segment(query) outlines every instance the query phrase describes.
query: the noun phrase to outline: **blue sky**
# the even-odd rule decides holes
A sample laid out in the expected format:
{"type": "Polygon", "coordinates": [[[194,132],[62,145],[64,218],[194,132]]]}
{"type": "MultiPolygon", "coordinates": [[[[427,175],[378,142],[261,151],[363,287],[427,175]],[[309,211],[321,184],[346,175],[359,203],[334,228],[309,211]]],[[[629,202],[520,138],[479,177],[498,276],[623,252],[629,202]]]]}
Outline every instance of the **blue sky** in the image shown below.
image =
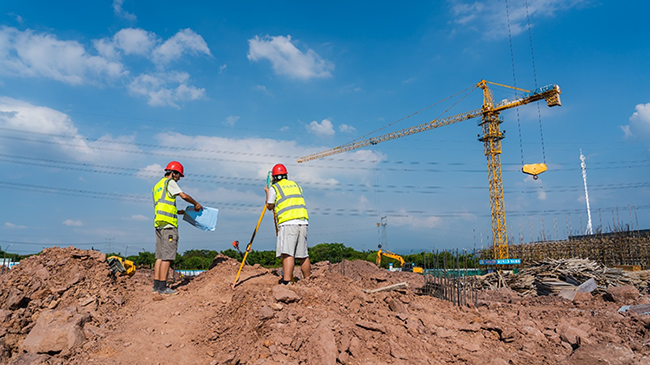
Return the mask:
{"type": "MultiPolygon", "coordinates": [[[[368,137],[480,108],[483,99],[480,90],[466,92],[482,79],[530,90],[550,83],[561,86],[563,106],[550,109],[542,102],[502,112],[506,133],[501,156],[506,217],[510,243],[562,238],[586,230],[587,213],[580,161],[581,148],[586,158],[592,226],[609,231],[615,226],[646,229],[650,218],[650,73],[649,2],[641,1],[546,0],[396,2],[279,2],[137,1],[133,0],[56,2],[23,0],[0,3],[0,162],[5,205],[0,221],[0,246],[10,252],[33,253],[55,245],[123,252],[154,251],[150,190],[170,160],[183,162],[186,173],[179,185],[202,204],[220,209],[217,231],[204,233],[181,221],[179,252],[191,249],[227,250],[234,239],[248,243],[263,205],[266,174],[276,162],[286,164],[291,178],[302,184],[310,212],[309,245],[337,241],[360,250],[375,250],[381,238],[377,224],[386,215],[387,249],[403,253],[437,249],[487,247],[492,243],[487,168],[476,120],[470,120],[300,165],[296,158],[368,137]],[[522,163],[546,162],[550,169],[536,180],[520,172],[522,163]]],[[[270,214],[265,216],[255,241],[255,249],[273,249],[275,237],[270,214]]],[[[495,100],[515,97],[511,89],[492,87],[495,100]]]]}

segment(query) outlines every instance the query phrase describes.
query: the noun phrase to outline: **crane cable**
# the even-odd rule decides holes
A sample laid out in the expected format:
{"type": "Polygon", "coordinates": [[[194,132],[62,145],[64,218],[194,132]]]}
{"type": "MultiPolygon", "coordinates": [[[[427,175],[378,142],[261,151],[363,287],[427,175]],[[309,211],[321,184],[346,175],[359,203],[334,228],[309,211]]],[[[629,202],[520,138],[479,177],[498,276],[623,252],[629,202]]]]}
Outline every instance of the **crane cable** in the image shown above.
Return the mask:
{"type": "MultiPolygon", "coordinates": [[[[508,0],[505,0],[506,15],[507,21],[509,40],[510,51],[511,59],[511,63],[513,79],[513,86],[516,88],[517,87],[516,78],[513,46],[510,21],[509,16],[509,9],[508,0]]],[[[515,108],[516,112],[518,128],[518,132],[520,147],[520,153],[522,167],[525,164],[524,157],[522,135],[520,118],[519,109],[515,108]]],[[[517,92],[515,88],[515,95],[517,96],[517,92]]]]}
{"type": "MultiPolygon", "coordinates": [[[[531,51],[531,55],[532,63],[534,78],[534,85],[536,90],[538,86],[537,80],[535,60],[534,53],[530,21],[528,1],[526,0],[525,3],[527,19],[527,24],[529,36],[529,40],[531,51]]],[[[544,164],[546,164],[546,160],[544,140],[542,125],[541,109],[539,103],[536,103],[538,111],[538,116],[540,133],[542,153],[543,157],[544,164]]]]}
{"type": "MultiPolygon", "coordinates": [[[[526,0],[525,3],[527,23],[533,71],[535,89],[538,88],[533,44],[532,39],[532,34],[530,20],[528,1],[526,0]]],[[[515,72],[514,55],[510,22],[509,15],[509,9],[508,0],[505,0],[508,30],[512,69],[513,73],[513,86],[517,87],[515,72]]],[[[539,126],[543,161],[546,165],[546,160],[544,140],[542,123],[541,110],[538,102],[537,105],[539,126]]],[[[522,135],[520,117],[518,109],[516,111],[517,116],[521,161],[522,165],[525,165],[524,156],[522,135]]]]}

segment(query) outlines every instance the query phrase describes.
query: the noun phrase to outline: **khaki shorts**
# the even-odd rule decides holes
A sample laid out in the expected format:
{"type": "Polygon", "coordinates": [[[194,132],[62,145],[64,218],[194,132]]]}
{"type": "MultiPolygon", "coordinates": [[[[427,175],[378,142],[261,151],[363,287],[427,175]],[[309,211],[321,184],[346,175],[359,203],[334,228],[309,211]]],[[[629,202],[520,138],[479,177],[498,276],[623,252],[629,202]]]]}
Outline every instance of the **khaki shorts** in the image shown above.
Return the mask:
{"type": "Polygon", "coordinates": [[[284,254],[299,259],[308,257],[307,229],[309,225],[285,225],[279,227],[276,245],[276,257],[280,257],[284,254]]]}
{"type": "Polygon", "coordinates": [[[155,258],[165,261],[174,261],[176,258],[178,246],[178,227],[172,227],[170,228],[156,229],[156,247],[155,258]]]}

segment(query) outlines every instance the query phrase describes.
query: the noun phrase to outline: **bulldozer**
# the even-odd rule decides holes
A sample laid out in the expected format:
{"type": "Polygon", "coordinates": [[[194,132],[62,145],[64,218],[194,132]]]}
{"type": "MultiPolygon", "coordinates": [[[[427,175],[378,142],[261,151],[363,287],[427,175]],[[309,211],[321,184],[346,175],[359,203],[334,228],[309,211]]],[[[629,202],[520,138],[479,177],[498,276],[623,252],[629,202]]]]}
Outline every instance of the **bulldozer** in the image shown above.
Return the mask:
{"type": "Polygon", "coordinates": [[[386,250],[382,250],[382,246],[381,244],[377,246],[379,249],[377,253],[376,263],[379,267],[383,256],[385,256],[397,260],[400,264],[401,271],[419,273],[423,273],[423,268],[415,266],[413,263],[406,263],[404,259],[401,256],[394,253],[386,250]]]}

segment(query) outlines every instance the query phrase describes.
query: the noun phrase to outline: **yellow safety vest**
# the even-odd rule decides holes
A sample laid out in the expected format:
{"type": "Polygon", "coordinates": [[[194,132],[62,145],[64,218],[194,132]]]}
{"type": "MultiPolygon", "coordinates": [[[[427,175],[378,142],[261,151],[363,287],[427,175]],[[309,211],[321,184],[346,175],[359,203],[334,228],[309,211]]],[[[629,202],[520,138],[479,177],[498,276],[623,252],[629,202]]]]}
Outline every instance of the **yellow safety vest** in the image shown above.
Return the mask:
{"type": "Polygon", "coordinates": [[[301,187],[296,183],[286,179],[284,179],[272,185],[276,193],[275,208],[278,224],[291,220],[298,219],[303,219],[308,220],[308,214],[303,196],[301,187]]]}
{"type": "Polygon", "coordinates": [[[156,227],[159,227],[168,224],[178,227],[178,221],[175,197],[169,197],[168,190],[167,190],[169,182],[172,178],[163,177],[152,189],[154,205],[155,215],[154,223],[156,227]]]}

